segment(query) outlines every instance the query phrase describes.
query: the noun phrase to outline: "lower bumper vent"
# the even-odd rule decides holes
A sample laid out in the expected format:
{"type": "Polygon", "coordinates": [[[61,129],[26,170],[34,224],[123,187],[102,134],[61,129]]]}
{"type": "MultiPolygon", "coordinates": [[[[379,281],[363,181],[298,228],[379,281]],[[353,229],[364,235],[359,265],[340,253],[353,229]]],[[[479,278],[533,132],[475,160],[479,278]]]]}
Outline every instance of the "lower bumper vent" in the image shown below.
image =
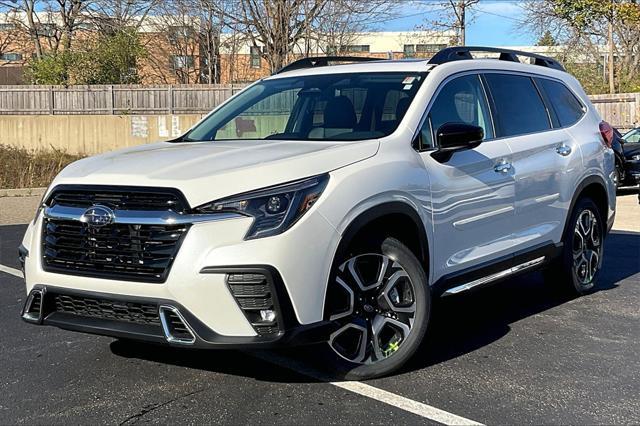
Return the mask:
{"type": "Polygon", "coordinates": [[[175,307],[163,305],[159,307],[159,311],[163,329],[167,341],[171,343],[188,344],[193,344],[196,340],[193,332],[177,309],[175,307]]]}
{"type": "Polygon", "coordinates": [[[131,302],[122,302],[113,300],[58,294],[52,296],[54,311],[79,316],[113,320],[118,321],[132,322],[140,324],[159,325],[160,322],[157,305],[131,302]]]}
{"type": "Polygon", "coordinates": [[[275,296],[272,289],[272,285],[264,274],[258,273],[229,273],[227,276],[227,283],[232,294],[240,307],[258,335],[262,336],[266,336],[278,334],[281,330],[280,321],[275,302],[275,296]]]}
{"type": "Polygon", "coordinates": [[[27,321],[36,323],[40,323],[42,319],[43,307],[43,290],[37,289],[31,291],[26,301],[22,315],[23,319],[27,321]]]}

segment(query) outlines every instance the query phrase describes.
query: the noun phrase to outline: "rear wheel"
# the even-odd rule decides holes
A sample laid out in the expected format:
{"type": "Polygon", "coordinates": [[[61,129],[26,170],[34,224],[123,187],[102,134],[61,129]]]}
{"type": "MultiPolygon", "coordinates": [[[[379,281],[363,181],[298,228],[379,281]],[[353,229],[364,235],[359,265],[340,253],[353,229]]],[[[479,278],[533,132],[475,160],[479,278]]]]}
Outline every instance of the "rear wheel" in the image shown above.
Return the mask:
{"type": "Polygon", "coordinates": [[[353,250],[346,256],[336,262],[336,268],[333,272],[327,298],[327,317],[336,323],[337,330],[331,334],[328,344],[328,355],[339,376],[348,379],[366,379],[388,374],[400,368],[414,353],[419,346],[427,327],[430,309],[430,294],[425,272],[417,258],[404,244],[393,238],[386,238],[378,243],[370,243],[358,249],[353,250]]]}
{"type": "Polygon", "coordinates": [[[584,294],[592,291],[596,284],[602,264],[603,254],[604,223],[599,210],[593,201],[587,197],[579,200],[572,214],[567,232],[564,239],[563,254],[558,267],[560,274],[567,288],[572,292],[578,294],[584,294]]]}
{"type": "Polygon", "coordinates": [[[617,161],[615,165],[614,179],[614,183],[616,187],[616,188],[620,188],[622,186],[625,179],[624,169],[622,167],[617,161]]]}

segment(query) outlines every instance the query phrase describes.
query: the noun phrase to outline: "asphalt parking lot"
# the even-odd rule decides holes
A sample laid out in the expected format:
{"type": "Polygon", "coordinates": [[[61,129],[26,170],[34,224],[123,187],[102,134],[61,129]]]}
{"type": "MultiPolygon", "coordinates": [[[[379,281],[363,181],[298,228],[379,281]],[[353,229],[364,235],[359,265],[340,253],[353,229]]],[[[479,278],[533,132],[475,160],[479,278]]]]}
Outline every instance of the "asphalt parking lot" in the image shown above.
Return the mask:
{"type": "Polygon", "coordinates": [[[138,344],[25,324],[18,316],[25,297],[22,279],[11,273],[17,267],[16,253],[25,225],[0,226],[0,289],[0,320],[4,327],[0,343],[0,424],[104,423],[284,423],[307,424],[453,423],[473,421],[491,424],[639,424],[640,418],[640,233],[613,231],[606,243],[605,264],[597,292],[575,300],[562,295],[537,272],[467,295],[444,299],[435,306],[429,337],[414,360],[397,375],[360,384],[322,380],[323,366],[313,359],[313,348],[275,352],[189,351],[138,344]]]}

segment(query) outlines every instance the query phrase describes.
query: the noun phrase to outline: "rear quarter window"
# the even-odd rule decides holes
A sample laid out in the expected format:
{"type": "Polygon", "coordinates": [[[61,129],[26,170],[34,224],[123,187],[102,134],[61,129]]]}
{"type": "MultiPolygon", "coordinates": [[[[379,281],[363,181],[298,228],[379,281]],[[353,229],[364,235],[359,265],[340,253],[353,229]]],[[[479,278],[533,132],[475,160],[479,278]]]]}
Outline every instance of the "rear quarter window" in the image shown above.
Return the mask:
{"type": "Polygon", "coordinates": [[[535,80],[545,93],[548,100],[556,115],[561,127],[567,127],[572,125],[579,121],[584,114],[584,109],[582,104],[570,90],[562,83],[542,78],[535,80]]]}
{"type": "Polygon", "coordinates": [[[508,74],[490,73],[484,75],[495,105],[496,115],[499,131],[499,136],[506,137],[549,130],[551,126],[547,110],[539,93],[532,79],[527,76],[508,74]]]}

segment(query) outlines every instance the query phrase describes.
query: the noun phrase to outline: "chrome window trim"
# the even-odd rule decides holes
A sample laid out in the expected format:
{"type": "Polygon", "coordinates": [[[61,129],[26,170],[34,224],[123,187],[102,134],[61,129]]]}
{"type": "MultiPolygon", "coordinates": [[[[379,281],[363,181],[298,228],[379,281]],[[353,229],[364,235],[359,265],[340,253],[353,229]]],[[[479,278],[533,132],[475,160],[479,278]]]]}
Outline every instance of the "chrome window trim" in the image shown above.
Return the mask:
{"type": "MultiPolygon", "coordinates": [[[[419,134],[424,123],[427,118],[436,98],[446,84],[455,78],[471,74],[477,74],[479,77],[485,74],[511,74],[529,77],[533,79],[538,78],[550,80],[561,84],[567,88],[583,107],[583,115],[579,120],[569,126],[559,127],[551,127],[550,129],[537,132],[532,132],[509,136],[503,136],[497,137],[495,129],[495,123],[493,114],[490,110],[492,125],[494,129],[494,138],[483,140],[482,143],[507,139],[534,134],[538,134],[561,130],[568,129],[577,125],[587,117],[589,108],[577,94],[561,79],[533,72],[495,69],[475,69],[463,71],[449,75],[448,77],[441,81],[433,95],[431,97],[424,111],[417,127],[414,132],[409,144],[412,144],[419,134]]],[[[438,151],[437,147],[420,150],[412,147],[418,154],[438,151]]],[[[485,95],[488,99],[488,92],[481,78],[481,81],[485,95]]]]}
{"type": "MultiPolygon", "coordinates": [[[[485,101],[489,111],[489,117],[491,122],[491,126],[493,130],[494,137],[490,139],[485,139],[481,142],[488,142],[496,139],[495,135],[496,135],[494,119],[486,88],[484,86],[484,82],[481,76],[481,70],[469,70],[451,74],[441,82],[432,96],[424,111],[417,127],[411,139],[411,143],[413,144],[413,142],[419,134],[426,120],[427,120],[433,104],[444,87],[448,83],[455,79],[469,75],[476,75],[485,96],[485,101]]],[[[438,149],[431,121],[429,125],[432,135],[433,147],[424,149],[413,149],[418,153],[438,151],[438,149]]]]}
{"type": "MultiPolygon", "coordinates": [[[[180,214],[169,210],[165,211],[122,210],[115,208],[113,223],[117,224],[138,225],[157,225],[192,224],[242,218],[247,216],[236,213],[189,214],[180,214]]],[[[58,205],[44,208],[44,217],[50,219],[72,220],[80,222],[83,222],[83,216],[87,208],[83,207],[74,207],[58,205]]]]}

